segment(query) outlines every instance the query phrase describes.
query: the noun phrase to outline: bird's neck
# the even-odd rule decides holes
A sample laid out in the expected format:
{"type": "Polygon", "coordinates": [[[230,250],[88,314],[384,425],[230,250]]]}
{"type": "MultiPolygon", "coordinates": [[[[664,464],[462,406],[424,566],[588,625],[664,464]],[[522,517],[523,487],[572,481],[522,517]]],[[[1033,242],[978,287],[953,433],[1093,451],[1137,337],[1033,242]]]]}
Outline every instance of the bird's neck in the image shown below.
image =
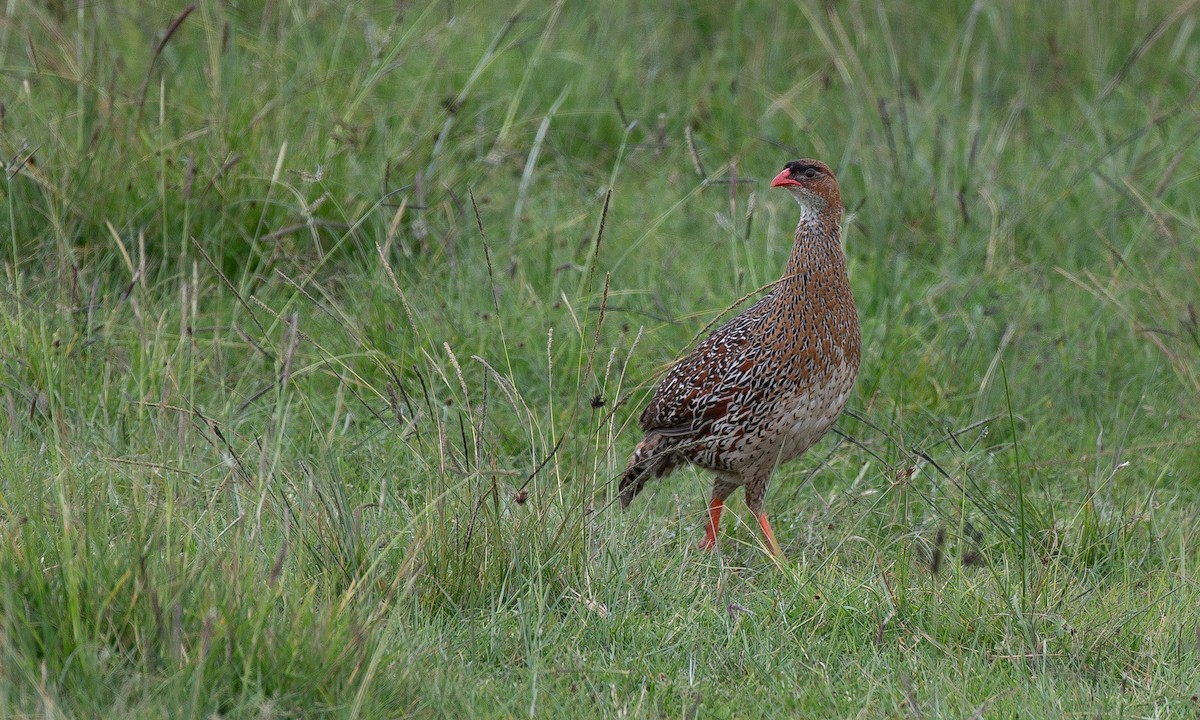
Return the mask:
{"type": "Polygon", "coordinates": [[[782,283],[793,287],[806,285],[816,275],[836,277],[840,280],[846,278],[846,265],[840,242],[841,226],[841,208],[825,208],[818,211],[805,207],[795,233],[794,244],[782,283]]]}

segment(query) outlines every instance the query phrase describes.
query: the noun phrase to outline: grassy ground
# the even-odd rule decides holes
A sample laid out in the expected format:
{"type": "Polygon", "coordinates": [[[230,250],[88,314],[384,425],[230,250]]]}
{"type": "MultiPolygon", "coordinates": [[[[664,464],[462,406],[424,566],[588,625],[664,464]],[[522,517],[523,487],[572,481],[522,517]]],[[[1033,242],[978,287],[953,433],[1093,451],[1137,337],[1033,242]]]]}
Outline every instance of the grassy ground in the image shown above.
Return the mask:
{"type": "Polygon", "coordinates": [[[289,717],[1194,717],[1199,714],[1200,288],[1199,3],[604,3],[326,3],[298,1],[259,4],[9,3],[0,22],[0,154],[6,164],[0,197],[0,716],[289,717]],[[696,552],[709,481],[689,469],[653,487],[624,515],[610,505],[614,481],[637,437],[635,418],[653,381],[705,326],[782,271],[797,211],[764,181],[797,156],[821,157],[840,175],[847,204],[846,247],[864,331],[864,368],[839,433],[778,474],[767,502],[788,560],[777,567],[766,557],[738,499],[716,554],[696,552]]]}

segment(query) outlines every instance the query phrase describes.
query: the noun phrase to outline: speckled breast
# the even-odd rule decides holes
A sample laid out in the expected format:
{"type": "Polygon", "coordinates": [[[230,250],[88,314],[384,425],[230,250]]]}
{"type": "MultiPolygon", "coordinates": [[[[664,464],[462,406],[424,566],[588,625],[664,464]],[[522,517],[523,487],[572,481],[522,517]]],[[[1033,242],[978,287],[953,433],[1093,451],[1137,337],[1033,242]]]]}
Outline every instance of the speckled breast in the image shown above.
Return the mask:
{"type": "Polygon", "coordinates": [[[831,369],[826,378],[782,401],[771,425],[775,430],[769,440],[777,447],[773,462],[782,463],[798,457],[819,440],[832,428],[845,407],[857,375],[857,366],[842,364],[831,369]]]}

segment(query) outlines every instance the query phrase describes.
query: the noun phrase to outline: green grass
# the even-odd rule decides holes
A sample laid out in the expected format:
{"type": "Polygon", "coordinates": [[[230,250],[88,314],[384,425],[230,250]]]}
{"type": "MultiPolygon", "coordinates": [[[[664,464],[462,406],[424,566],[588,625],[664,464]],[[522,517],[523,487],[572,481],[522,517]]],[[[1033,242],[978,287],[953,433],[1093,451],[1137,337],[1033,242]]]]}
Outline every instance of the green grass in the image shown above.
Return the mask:
{"type": "Polygon", "coordinates": [[[1200,247],[1199,5],[1192,3],[608,3],[296,3],[198,3],[190,15],[167,3],[9,3],[1,20],[0,265],[0,715],[144,717],[1194,717],[1200,714],[1200,551],[1200,247]],[[709,479],[688,469],[650,488],[626,514],[611,505],[615,480],[638,437],[635,418],[656,378],[731,302],[778,277],[789,251],[796,206],[765,183],[787,159],[821,157],[839,173],[847,206],[845,242],[864,333],[863,369],[841,430],[777,475],[767,501],[788,561],[773,565],[736,498],[717,554],[697,552],[709,479]]]}

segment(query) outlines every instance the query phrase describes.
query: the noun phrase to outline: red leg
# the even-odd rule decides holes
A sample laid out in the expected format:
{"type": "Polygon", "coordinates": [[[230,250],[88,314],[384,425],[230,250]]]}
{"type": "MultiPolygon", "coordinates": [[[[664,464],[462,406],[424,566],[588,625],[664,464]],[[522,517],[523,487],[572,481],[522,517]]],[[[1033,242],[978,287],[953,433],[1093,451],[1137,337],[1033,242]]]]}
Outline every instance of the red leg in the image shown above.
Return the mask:
{"type": "Polygon", "coordinates": [[[723,508],[723,500],[717,497],[713,497],[709,506],[705,537],[698,547],[702,550],[711,550],[715,547],[720,518],[723,508]]]}
{"type": "Polygon", "coordinates": [[[781,553],[780,547],[774,537],[768,521],[767,513],[765,511],[757,515],[758,520],[767,544],[768,548],[772,555],[778,557],[781,553]]]}

